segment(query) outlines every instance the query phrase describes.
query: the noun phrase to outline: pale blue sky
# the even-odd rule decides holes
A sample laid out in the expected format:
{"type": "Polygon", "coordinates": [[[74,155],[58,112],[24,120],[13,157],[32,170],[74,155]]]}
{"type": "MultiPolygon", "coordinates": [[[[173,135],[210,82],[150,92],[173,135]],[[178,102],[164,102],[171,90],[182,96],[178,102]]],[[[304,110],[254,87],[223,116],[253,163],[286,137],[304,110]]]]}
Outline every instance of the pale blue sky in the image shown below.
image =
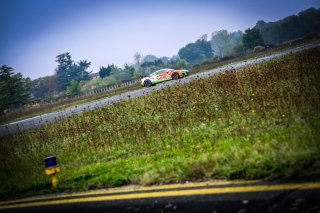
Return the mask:
{"type": "Polygon", "coordinates": [[[12,67],[26,77],[36,78],[53,74],[56,66],[55,57],[59,54],[66,52],[71,52],[72,58],[76,61],[86,59],[92,62],[91,70],[98,72],[100,66],[105,66],[113,63],[121,67],[125,62],[132,63],[134,52],[139,52],[144,55],[151,54],[158,56],[171,56],[177,53],[180,48],[206,34],[210,37],[211,33],[216,30],[225,29],[230,31],[243,30],[254,26],[257,21],[261,19],[267,22],[277,20],[311,7],[320,8],[320,0],[242,0],[225,0],[221,1],[207,0],[116,0],[0,0],[0,25],[1,29],[0,40],[0,66],[5,64],[12,67]]]}

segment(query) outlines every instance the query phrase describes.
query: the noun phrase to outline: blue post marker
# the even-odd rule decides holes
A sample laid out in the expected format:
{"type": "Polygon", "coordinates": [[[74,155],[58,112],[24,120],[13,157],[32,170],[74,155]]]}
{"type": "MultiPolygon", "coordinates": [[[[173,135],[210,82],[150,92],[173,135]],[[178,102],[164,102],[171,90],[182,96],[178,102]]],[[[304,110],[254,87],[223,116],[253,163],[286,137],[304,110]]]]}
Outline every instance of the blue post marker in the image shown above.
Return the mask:
{"type": "Polygon", "coordinates": [[[44,159],[45,165],[45,173],[46,175],[50,175],[51,177],[52,186],[55,187],[58,185],[59,181],[57,177],[57,172],[58,174],[61,170],[57,160],[55,156],[49,156],[44,159]]]}

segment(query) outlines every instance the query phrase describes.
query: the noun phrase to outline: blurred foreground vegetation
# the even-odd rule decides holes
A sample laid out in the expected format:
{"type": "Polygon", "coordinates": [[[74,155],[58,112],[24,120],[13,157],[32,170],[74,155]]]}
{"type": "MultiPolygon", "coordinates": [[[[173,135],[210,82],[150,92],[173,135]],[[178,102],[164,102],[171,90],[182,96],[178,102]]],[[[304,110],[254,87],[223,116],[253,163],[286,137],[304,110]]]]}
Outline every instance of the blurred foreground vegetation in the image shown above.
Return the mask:
{"type": "Polygon", "coordinates": [[[134,183],[143,184],[154,184],[208,179],[212,178],[225,179],[284,178],[300,176],[320,175],[320,72],[320,47],[261,64],[194,81],[186,85],[155,92],[151,95],[126,101],[51,124],[40,129],[2,138],[0,145],[0,199],[6,199],[21,196],[61,191],[70,191],[117,186],[134,183]],[[63,171],[59,175],[61,183],[56,189],[51,189],[49,177],[44,175],[43,157],[56,154],[63,171]]]}

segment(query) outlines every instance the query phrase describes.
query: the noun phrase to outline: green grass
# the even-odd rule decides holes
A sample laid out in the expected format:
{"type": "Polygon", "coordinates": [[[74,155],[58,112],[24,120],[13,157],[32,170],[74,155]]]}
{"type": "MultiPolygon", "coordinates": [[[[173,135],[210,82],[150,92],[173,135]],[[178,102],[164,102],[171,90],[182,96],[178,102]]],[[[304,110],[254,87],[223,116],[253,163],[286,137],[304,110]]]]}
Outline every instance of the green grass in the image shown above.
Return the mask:
{"type": "Polygon", "coordinates": [[[217,178],[226,179],[285,178],[301,176],[318,176],[320,172],[320,80],[320,47],[261,64],[195,81],[186,85],[155,92],[148,96],[126,101],[51,124],[40,129],[3,138],[0,144],[0,195],[1,199],[53,192],[86,190],[97,188],[118,186],[132,183],[145,185],[217,178]],[[61,183],[56,189],[51,189],[49,178],[44,175],[43,158],[53,154],[57,156],[63,170],[59,176],[61,183]]]}

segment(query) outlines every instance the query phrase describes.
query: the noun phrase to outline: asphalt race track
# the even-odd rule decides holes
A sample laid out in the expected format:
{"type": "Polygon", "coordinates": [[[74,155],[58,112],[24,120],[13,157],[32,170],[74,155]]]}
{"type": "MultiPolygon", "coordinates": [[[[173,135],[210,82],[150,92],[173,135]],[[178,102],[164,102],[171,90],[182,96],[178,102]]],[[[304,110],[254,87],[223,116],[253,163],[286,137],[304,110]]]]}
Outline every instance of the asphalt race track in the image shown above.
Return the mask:
{"type": "Polygon", "coordinates": [[[271,60],[286,55],[302,51],[303,50],[310,49],[319,46],[319,44],[310,44],[275,53],[271,55],[253,59],[238,63],[225,66],[211,70],[202,73],[191,75],[188,77],[180,79],[176,81],[171,81],[160,84],[150,88],[143,88],[133,91],[128,92],[93,102],[85,104],[72,107],[62,111],[45,114],[8,124],[0,126],[0,137],[19,132],[41,127],[42,126],[65,118],[73,115],[77,115],[87,111],[93,110],[99,108],[115,103],[125,100],[139,97],[147,95],[153,92],[153,91],[166,89],[176,85],[182,84],[186,84],[197,79],[210,77],[210,76],[227,71],[237,69],[271,60]]]}
{"type": "Polygon", "coordinates": [[[248,212],[311,212],[320,212],[320,179],[309,180],[300,180],[281,182],[251,181],[216,181],[195,183],[179,184],[145,187],[126,187],[93,191],[81,193],[41,196],[0,203],[0,212],[12,213],[13,212],[44,212],[48,213],[59,212],[163,212],[208,212],[212,213],[229,212],[243,213],[248,212]]]}

